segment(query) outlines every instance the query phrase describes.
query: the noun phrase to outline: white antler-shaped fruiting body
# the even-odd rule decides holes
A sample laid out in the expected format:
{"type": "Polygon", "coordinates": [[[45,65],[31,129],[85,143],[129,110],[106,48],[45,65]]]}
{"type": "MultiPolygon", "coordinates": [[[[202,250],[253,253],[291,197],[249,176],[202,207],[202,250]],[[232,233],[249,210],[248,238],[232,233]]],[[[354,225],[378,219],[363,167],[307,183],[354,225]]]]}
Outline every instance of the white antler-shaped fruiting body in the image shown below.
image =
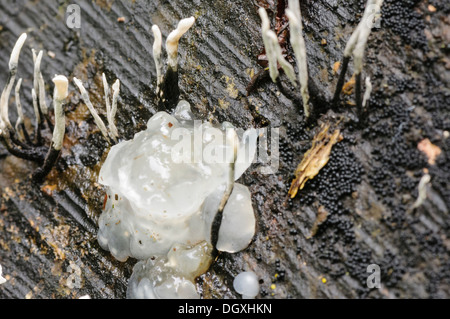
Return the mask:
{"type": "Polygon", "coordinates": [[[42,49],[36,56],[36,52],[33,48],[32,50],[34,63],[35,63],[34,70],[34,78],[33,85],[37,95],[39,102],[39,106],[40,110],[43,115],[47,115],[48,113],[48,107],[46,103],[45,90],[45,84],[41,71],[41,62],[43,57],[43,53],[42,49]]]}
{"type": "Polygon", "coordinates": [[[18,63],[19,58],[21,50],[27,38],[27,34],[25,33],[23,33],[19,38],[16,43],[11,54],[9,64],[9,69],[10,71],[15,70],[17,69],[18,63]]]}
{"type": "Polygon", "coordinates": [[[382,3],[383,5],[383,0],[367,0],[366,7],[362,18],[356,29],[351,36],[346,46],[344,53],[344,57],[349,57],[353,54],[354,61],[355,73],[359,75],[362,71],[364,51],[370,34],[376,20],[376,15],[381,9],[382,3]]]}
{"type": "Polygon", "coordinates": [[[262,36],[266,52],[266,56],[268,61],[270,77],[274,83],[279,74],[277,66],[277,59],[272,48],[272,43],[267,36],[267,32],[270,31],[270,22],[267,13],[263,7],[258,10],[261,20],[261,24],[262,36]]]}
{"type": "Polygon", "coordinates": [[[163,76],[162,72],[163,68],[162,59],[161,53],[162,55],[162,35],[160,30],[158,26],[157,25],[153,25],[152,27],[152,31],[154,36],[153,51],[153,55],[157,74],[157,94],[158,92],[161,84],[163,80],[163,76]]]}
{"type": "Polygon", "coordinates": [[[75,84],[78,88],[80,90],[81,96],[84,102],[88,108],[91,114],[92,115],[97,126],[100,130],[102,134],[109,143],[109,138],[108,134],[107,129],[104,123],[93,106],[91,102],[88,94],[81,81],[75,77],[74,76],[73,80],[75,84]]]}
{"type": "Polygon", "coordinates": [[[114,140],[116,141],[119,136],[117,128],[115,124],[115,117],[117,110],[117,104],[118,98],[120,91],[120,80],[117,79],[113,85],[112,86],[113,93],[113,97],[111,109],[109,116],[108,114],[108,119],[110,132],[114,140]]]}
{"type": "Polygon", "coordinates": [[[57,75],[52,79],[55,85],[54,92],[54,101],[55,123],[52,140],[52,145],[54,149],[58,151],[62,149],[62,145],[65,133],[65,118],[63,106],[63,101],[67,98],[68,94],[68,80],[65,76],[61,75],[57,75]]]}
{"type": "Polygon", "coordinates": [[[9,120],[8,108],[8,104],[11,91],[15,81],[16,71],[17,73],[18,62],[21,50],[27,37],[27,33],[23,33],[16,42],[10,57],[9,64],[10,75],[8,79],[7,83],[2,93],[0,100],[0,115],[1,119],[0,124],[0,129],[2,130],[2,134],[5,133],[5,129],[14,130],[9,120]]]}
{"type": "Polygon", "coordinates": [[[290,42],[292,46],[297,62],[299,70],[299,80],[301,88],[300,87],[304,108],[305,116],[308,117],[310,113],[309,106],[308,74],[307,60],[306,47],[302,32],[303,28],[302,25],[302,21],[300,5],[298,0],[289,0],[289,6],[286,10],[286,14],[289,20],[290,30],[290,42]]]}
{"type": "Polygon", "coordinates": [[[262,33],[263,41],[265,46],[266,54],[269,64],[269,69],[270,77],[274,83],[279,75],[277,62],[279,63],[286,75],[295,87],[296,85],[296,77],[295,72],[291,64],[283,57],[282,50],[278,42],[278,39],[274,31],[270,30],[270,24],[269,19],[267,13],[264,8],[260,8],[259,12],[262,22],[262,33]]]}
{"type": "Polygon", "coordinates": [[[177,28],[168,35],[166,42],[166,48],[168,56],[168,64],[170,68],[175,71],[177,70],[178,58],[178,46],[180,38],[190,29],[195,22],[195,17],[189,17],[191,18],[186,18],[179,21],[177,28]]]}
{"type": "Polygon", "coordinates": [[[24,135],[23,137],[23,133],[20,129],[20,127],[24,122],[24,115],[20,97],[20,90],[22,82],[22,78],[20,78],[15,88],[15,98],[17,113],[18,117],[16,123],[16,131],[19,135],[19,136],[23,141],[24,135]]]}
{"type": "Polygon", "coordinates": [[[365,83],[365,87],[366,87],[363,99],[362,106],[365,107],[367,103],[370,98],[372,91],[373,88],[370,77],[366,77],[365,83]]]}
{"type": "Polygon", "coordinates": [[[120,89],[120,81],[118,80],[114,83],[112,88],[113,90],[113,105],[111,106],[109,97],[110,93],[109,85],[106,78],[105,74],[103,72],[102,77],[104,88],[105,99],[107,115],[108,124],[109,132],[110,137],[116,142],[118,137],[118,132],[114,122],[115,115],[117,110],[117,100],[120,89]]]}
{"type": "Polygon", "coordinates": [[[104,88],[105,102],[106,106],[107,114],[110,114],[111,110],[111,106],[109,96],[110,92],[109,87],[109,85],[106,78],[105,74],[103,72],[102,76],[102,80],[104,88]]]}

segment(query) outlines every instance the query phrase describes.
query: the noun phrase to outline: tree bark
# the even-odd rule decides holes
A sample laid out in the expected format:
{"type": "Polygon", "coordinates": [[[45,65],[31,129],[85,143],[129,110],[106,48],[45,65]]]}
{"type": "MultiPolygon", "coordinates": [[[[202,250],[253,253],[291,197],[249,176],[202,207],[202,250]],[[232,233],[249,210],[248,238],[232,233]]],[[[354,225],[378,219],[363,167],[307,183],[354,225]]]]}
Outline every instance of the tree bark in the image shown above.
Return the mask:
{"type": "MultiPolygon", "coordinates": [[[[262,70],[257,59],[263,50],[257,6],[266,6],[275,25],[277,1],[251,0],[196,1],[158,0],[115,1],[111,0],[77,1],[81,9],[81,29],[69,29],[66,24],[66,4],[48,0],[20,0],[13,3],[0,2],[0,64],[5,71],[0,74],[0,83],[6,83],[9,54],[22,31],[30,34],[20,57],[18,76],[23,78],[22,102],[26,116],[33,120],[31,97],[33,66],[31,48],[45,49],[41,69],[48,88],[47,97],[50,102],[53,74],[76,76],[84,82],[98,111],[105,117],[101,73],[105,73],[110,84],[118,78],[122,83],[117,123],[121,138],[128,139],[143,129],[151,115],[159,111],[155,96],[156,74],[152,54],[151,24],[158,24],[165,39],[181,18],[195,15],[198,21],[180,42],[179,77],[181,97],[189,101],[196,116],[204,120],[228,121],[240,128],[259,127],[280,128],[280,160],[277,172],[266,176],[258,170],[264,164],[254,164],[239,181],[250,187],[258,226],[254,240],[246,250],[235,254],[221,254],[209,271],[198,279],[197,284],[204,298],[239,298],[232,286],[233,278],[242,271],[253,270],[261,280],[260,298],[446,298],[450,297],[449,220],[450,194],[449,139],[450,123],[450,64],[449,55],[450,27],[448,1],[384,1],[380,27],[373,30],[367,45],[363,77],[370,76],[374,88],[367,111],[358,119],[353,96],[342,94],[340,106],[330,111],[338,75],[332,70],[335,63],[342,60],[345,43],[361,18],[365,1],[301,0],[310,79],[316,89],[312,100],[329,101],[329,109],[321,105],[322,114],[310,125],[303,122],[303,107],[280,92],[274,83],[263,81],[248,97],[246,89],[252,76],[262,70]],[[341,120],[340,128],[344,139],[333,147],[328,164],[292,199],[286,199],[296,166],[311,144],[320,122],[341,120]],[[426,137],[442,151],[433,165],[416,145],[426,137]],[[426,169],[431,177],[425,202],[418,208],[410,210],[418,195],[418,185],[426,169]],[[381,289],[367,287],[368,267],[373,263],[381,268],[381,289]]],[[[102,209],[105,192],[97,182],[98,173],[109,149],[71,84],[70,101],[66,107],[67,129],[61,160],[42,185],[32,184],[31,175],[36,168],[33,163],[17,159],[0,147],[0,260],[7,283],[0,286],[0,298],[77,298],[87,294],[94,298],[124,298],[128,279],[136,259],[121,263],[99,247],[96,238],[97,219],[102,209]]],[[[14,98],[10,100],[10,117],[15,122],[14,98]]],[[[351,61],[346,81],[350,80],[353,66],[351,61]]],[[[292,49],[287,45],[287,55],[292,56],[292,49]]],[[[288,87],[288,80],[282,75],[281,80],[288,87]]]]}

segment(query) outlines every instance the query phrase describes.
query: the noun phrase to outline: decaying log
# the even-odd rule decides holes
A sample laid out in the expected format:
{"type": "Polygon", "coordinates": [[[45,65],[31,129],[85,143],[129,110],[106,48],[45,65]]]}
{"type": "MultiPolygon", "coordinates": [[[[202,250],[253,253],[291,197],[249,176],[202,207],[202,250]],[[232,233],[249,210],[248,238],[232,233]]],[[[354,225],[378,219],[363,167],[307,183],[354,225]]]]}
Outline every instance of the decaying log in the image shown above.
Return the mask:
{"type": "MultiPolygon", "coordinates": [[[[274,83],[262,80],[248,97],[246,89],[253,76],[263,69],[257,62],[263,48],[257,6],[264,6],[274,20],[281,1],[247,0],[200,1],[162,0],[115,1],[111,0],[77,1],[81,9],[81,29],[69,29],[66,24],[66,6],[51,0],[20,0],[13,3],[0,1],[0,65],[6,70],[10,51],[19,35],[27,30],[29,38],[23,50],[18,72],[23,79],[22,100],[26,117],[33,118],[31,95],[33,64],[31,48],[45,50],[41,69],[47,84],[56,73],[82,80],[101,116],[105,118],[101,73],[105,73],[109,82],[121,79],[121,95],[116,121],[120,136],[127,140],[144,128],[147,120],[159,109],[156,103],[156,71],[152,54],[152,24],[158,24],[165,39],[181,17],[196,16],[196,24],[180,42],[179,71],[180,95],[190,102],[196,115],[205,120],[226,120],[241,128],[260,127],[281,128],[279,169],[274,174],[263,175],[256,163],[239,181],[250,187],[258,224],[256,237],[247,250],[236,254],[221,254],[209,271],[197,280],[204,298],[239,298],[232,286],[233,277],[245,270],[255,271],[261,282],[260,298],[448,298],[450,294],[450,165],[450,99],[449,22],[446,1],[407,1],[385,0],[379,28],[373,30],[367,46],[363,76],[371,76],[374,91],[363,116],[357,116],[352,95],[341,95],[341,103],[331,111],[331,102],[338,77],[332,66],[342,59],[345,43],[360,19],[366,1],[301,0],[310,79],[314,87],[310,98],[322,101],[321,112],[315,123],[305,125],[302,105],[282,93],[274,83]],[[295,169],[309,147],[320,123],[339,121],[343,140],[333,146],[328,164],[292,199],[286,200],[295,169]],[[431,175],[426,200],[417,208],[410,210],[417,198],[419,181],[426,171],[431,175]],[[428,163],[427,155],[416,146],[427,137],[441,152],[433,164],[428,163]],[[366,283],[370,263],[381,267],[381,289],[369,288],[366,283]]],[[[77,298],[87,294],[94,298],[124,298],[134,259],[121,264],[99,247],[96,238],[97,219],[102,209],[105,192],[97,182],[98,172],[109,148],[72,85],[66,110],[67,126],[61,159],[42,185],[33,184],[30,179],[36,165],[16,158],[0,147],[0,260],[7,283],[0,285],[0,298],[77,298]]],[[[0,72],[0,84],[6,83],[7,72],[0,72]]],[[[353,66],[351,61],[346,81],[350,80],[353,66]]],[[[16,116],[11,107],[11,121],[15,124],[16,116]]],[[[289,88],[288,79],[282,75],[281,80],[289,88]]]]}

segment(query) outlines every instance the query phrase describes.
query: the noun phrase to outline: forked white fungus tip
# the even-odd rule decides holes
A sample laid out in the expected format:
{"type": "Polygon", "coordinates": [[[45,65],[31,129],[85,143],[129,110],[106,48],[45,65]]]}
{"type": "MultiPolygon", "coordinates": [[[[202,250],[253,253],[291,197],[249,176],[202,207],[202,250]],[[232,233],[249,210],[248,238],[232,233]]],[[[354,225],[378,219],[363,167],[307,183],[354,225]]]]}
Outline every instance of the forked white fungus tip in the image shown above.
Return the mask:
{"type": "Polygon", "coordinates": [[[121,91],[120,90],[120,80],[119,81],[118,78],[112,86],[113,92],[121,91]]]}
{"type": "Polygon", "coordinates": [[[166,47],[168,55],[168,63],[170,67],[175,70],[177,69],[177,62],[178,46],[179,40],[192,26],[195,22],[195,17],[191,17],[180,20],[175,30],[171,32],[167,38],[166,43],[166,47]]]}

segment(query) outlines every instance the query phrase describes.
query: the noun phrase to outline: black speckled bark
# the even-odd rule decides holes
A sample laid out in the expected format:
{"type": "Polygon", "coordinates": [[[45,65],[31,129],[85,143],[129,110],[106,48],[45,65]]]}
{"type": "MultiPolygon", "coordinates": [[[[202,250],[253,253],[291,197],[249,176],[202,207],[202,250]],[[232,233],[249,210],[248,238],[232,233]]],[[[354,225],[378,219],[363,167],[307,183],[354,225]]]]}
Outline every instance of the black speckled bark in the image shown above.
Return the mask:
{"type": "MultiPolygon", "coordinates": [[[[29,36],[21,55],[18,76],[23,78],[22,102],[27,116],[33,118],[31,95],[33,62],[30,48],[46,49],[41,67],[47,86],[48,103],[54,89],[50,79],[56,74],[78,77],[84,82],[101,116],[105,116],[101,73],[105,72],[110,83],[119,78],[122,84],[117,123],[121,138],[128,139],[145,127],[146,122],[158,109],[155,96],[156,74],[153,61],[151,26],[158,23],[165,38],[181,18],[194,15],[198,21],[180,42],[180,95],[191,103],[194,113],[201,119],[227,120],[242,128],[268,126],[281,128],[280,167],[274,175],[261,175],[256,164],[239,180],[250,187],[258,224],[256,237],[247,250],[236,254],[221,254],[209,271],[197,281],[204,298],[240,297],[232,290],[232,278],[243,270],[254,270],[262,282],[259,298],[448,298],[450,294],[449,226],[450,180],[450,122],[449,61],[450,26],[448,1],[385,0],[380,29],[375,29],[369,40],[363,76],[371,75],[374,88],[368,111],[357,121],[354,96],[341,95],[340,104],[330,113],[319,116],[320,121],[345,116],[341,126],[344,139],[333,148],[329,163],[293,200],[285,201],[293,173],[303,154],[310,146],[317,126],[303,123],[303,108],[280,93],[275,84],[265,81],[247,97],[246,89],[251,75],[261,71],[256,58],[263,51],[257,4],[265,4],[265,0],[183,1],[177,0],[123,1],[105,0],[77,1],[81,8],[81,29],[68,29],[65,23],[65,10],[70,1],[0,1],[0,84],[6,81],[9,55],[18,36],[25,31],[29,36]],[[426,167],[432,179],[429,198],[416,210],[408,212],[418,195],[417,187],[426,167]],[[433,166],[416,146],[426,137],[443,151],[433,166]],[[369,289],[366,284],[368,264],[378,264],[381,270],[382,289],[369,289]],[[320,205],[329,213],[314,236],[310,236],[320,205]],[[429,12],[430,3],[437,9],[429,12]]],[[[61,158],[41,187],[31,184],[31,175],[37,165],[11,156],[0,146],[0,263],[8,282],[0,286],[0,298],[77,298],[85,294],[95,298],[123,298],[135,259],[119,263],[98,246],[96,239],[97,220],[102,209],[105,193],[97,181],[98,171],[107,154],[108,148],[71,83],[69,102],[66,106],[67,133],[61,158]]],[[[309,67],[315,100],[331,102],[338,77],[333,71],[334,62],[341,61],[346,41],[361,17],[365,1],[301,0],[309,67]]],[[[16,119],[14,101],[11,97],[11,121],[16,119]]],[[[50,132],[45,130],[43,136],[49,146],[50,132]]],[[[289,88],[288,80],[282,75],[282,82],[289,88]]],[[[354,68],[351,61],[347,82],[354,68]]],[[[32,121],[25,122],[32,133],[32,121]]]]}

